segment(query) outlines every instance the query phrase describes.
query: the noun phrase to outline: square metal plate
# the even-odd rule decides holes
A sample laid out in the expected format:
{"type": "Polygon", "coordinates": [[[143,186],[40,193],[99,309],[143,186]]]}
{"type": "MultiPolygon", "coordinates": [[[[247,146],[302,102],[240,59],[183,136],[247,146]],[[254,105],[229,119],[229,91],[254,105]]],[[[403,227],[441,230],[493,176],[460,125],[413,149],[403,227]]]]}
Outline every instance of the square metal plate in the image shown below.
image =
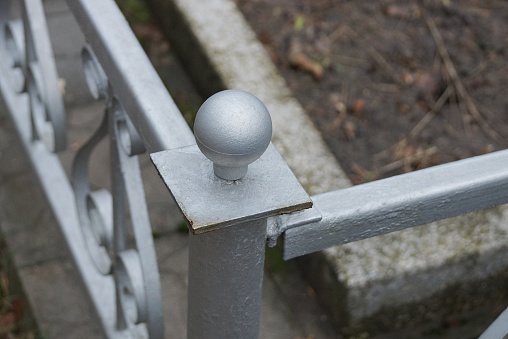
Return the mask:
{"type": "Polygon", "coordinates": [[[203,155],[196,145],[151,154],[151,158],[164,182],[170,191],[182,212],[192,232],[197,234],[234,225],[240,223],[280,214],[288,213],[312,207],[312,202],[310,198],[273,145],[271,143],[265,153],[256,161],[250,165],[246,176],[237,181],[230,182],[217,178],[213,171],[213,163],[203,155]]]}

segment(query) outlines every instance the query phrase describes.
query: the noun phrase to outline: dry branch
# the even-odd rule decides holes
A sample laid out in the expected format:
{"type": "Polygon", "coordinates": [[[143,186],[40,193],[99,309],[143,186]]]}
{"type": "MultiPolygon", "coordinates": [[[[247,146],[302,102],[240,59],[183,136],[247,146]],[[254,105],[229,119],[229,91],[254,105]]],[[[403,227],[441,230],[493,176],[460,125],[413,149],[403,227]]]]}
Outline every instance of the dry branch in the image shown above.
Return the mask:
{"type": "Polygon", "coordinates": [[[437,47],[439,53],[445,65],[446,70],[452,81],[456,91],[461,100],[465,103],[466,108],[483,131],[493,140],[500,143],[504,143],[505,138],[492,128],[481,114],[462,82],[451,59],[447,49],[438,28],[433,19],[429,16],[425,16],[425,19],[437,47]]]}
{"type": "Polygon", "coordinates": [[[452,90],[451,86],[448,86],[439,99],[435,102],[430,111],[428,111],[425,115],[416,125],[411,131],[409,135],[411,138],[415,138],[425,127],[432,119],[435,115],[443,106],[446,102],[450,96],[452,90]]]}
{"type": "MultiPolygon", "coordinates": [[[[362,47],[374,60],[395,82],[401,85],[405,85],[401,79],[397,75],[398,73],[384,57],[375,49],[369,44],[364,42],[361,37],[354,29],[347,25],[340,26],[340,32],[347,35],[362,47]]],[[[335,32],[331,34],[335,36],[335,32]]]]}

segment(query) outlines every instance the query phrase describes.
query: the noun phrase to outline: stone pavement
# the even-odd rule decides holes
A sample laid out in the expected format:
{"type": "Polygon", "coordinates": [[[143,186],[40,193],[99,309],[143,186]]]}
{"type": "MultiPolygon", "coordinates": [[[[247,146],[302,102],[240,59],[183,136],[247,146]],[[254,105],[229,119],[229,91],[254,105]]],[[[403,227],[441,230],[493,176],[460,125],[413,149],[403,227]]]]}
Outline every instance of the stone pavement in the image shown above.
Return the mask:
{"type": "MultiPolygon", "coordinates": [[[[26,160],[5,112],[0,112],[0,228],[37,321],[45,338],[101,338],[101,332],[85,295],[57,226],[26,160]]],[[[147,203],[154,232],[157,236],[155,242],[160,272],[167,338],[184,338],[186,330],[186,296],[188,251],[186,234],[178,231],[182,221],[178,211],[148,158],[145,154],[141,160],[147,203]]],[[[65,82],[65,100],[69,131],[69,149],[61,154],[61,159],[68,172],[75,151],[87,140],[98,125],[103,110],[101,103],[94,102],[88,93],[81,70],[80,51],[85,41],[64,0],[44,0],[59,75],[65,82]]],[[[289,263],[283,275],[266,273],[264,282],[261,333],[261,338],[336,338],[327,317],[316,301],[312,289],[301,280],[295,267],[289,263]]],[[[109,182],[104,173],[109,173],[109,146],[104,142],[95,151],[92,159],[91,182],[96,187],[108,187],[109,182]]],[[[168,87],[186,91],[192,87],[173,56],[163,73],[173,75],[167,79],[178,79],[168,87]]]]}

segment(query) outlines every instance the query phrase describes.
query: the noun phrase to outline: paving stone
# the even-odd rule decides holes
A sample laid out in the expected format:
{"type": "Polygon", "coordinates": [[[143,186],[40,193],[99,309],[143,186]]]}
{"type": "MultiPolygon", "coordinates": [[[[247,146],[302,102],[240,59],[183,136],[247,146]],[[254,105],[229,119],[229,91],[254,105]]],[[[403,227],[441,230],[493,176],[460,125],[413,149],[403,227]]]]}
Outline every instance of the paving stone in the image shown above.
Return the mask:
{"type": "Polygon", "coordinates": [[[47,338],[67,338],[71,339],[99,338],[103,337],[97,321],[93,316],[92,308],[84,296],[84,292],[74,270],[68,261],[48,261],[42,264],[22,268],[18,272],[33,308],[34,314],[41,329],[43,336],[47,338]]]}
{"type": "Polygon", "coordinates": [[[89,103],[93,100],[86,85],[84,75],[83,73],[81,60],[77,58],[72,58],[65,56],[57,57],[57,64],[56,62],[58,77],[64,80],[65,90],[64,102],[67,110],[72,106],[79,105],[85,105],[89,103]]]}
{"type": "Polygon", "coordinates": [[[16,267],[23,267],[59,257],[63,255],[61,248],[61,237],[52,220],[51,212],[45,208],[43,196],[29,172],[30,169],[20,146],[15,140],[13,134],[8,132],[10,125],[5,122],[0,128],[0,151],[5,160],[0,162],[0,200],[5,202],[0,209],[0,230],[4,238],[8,240],[7,245],[10,251],[18,254],[13,258],[16,267]]]}
{"type": "Polygon", "coordinates": [[[62,12],[67,14],[68,13],[68,9],[67,5],[65,1],[57,0],[43,0],[43,4],[47,15],[58,14],[62,13],[62,12]]]}
{"type": "MultiPolygon", "coordinates": [[[[15,146],[16,142],[16,136],[12,133],[0,133],[0,183],[4,181],[7,178],[17,174],[28,164],[24,160],[21,148],[15,146]]],[[[4,115],[0,115],[0,129],[4,130],[9,124],[9,119],[4,115]]],[[[0,100],[0,110],[3,108],[3,104],[0,100]]]]}
{"type": "MultiPolygon", "coordinates": [[[[85,43],[85,38],[72,14],[62,6],[60,9],[45,7],[47,15],[46,19],[53,49],[54,56],[57,60],[65,58],[72,60],[81,61],[80,56],[81,50],[85,43]]],[[[63,4],[59,1],[49,1],[56,7],[63,4]]]]}
{"type": "MultiPolygon", "coordinates": [[[[19,268],[34,265],[48,261],[66,257],[67,255],[65,244],[61,235],[57,229],[50,211],[46,209],[42,209],[37,219],[32,223],[20,223],[19,220],[10,220],[6,217],[4,209],[2,211],[1,222],[0,226],[3,238],[6,239],[8,248],[11,253],[17,253],[13,258],[15,266],[19,268]]],[[[25,190],[31,188],[33,193],[33,186],[25,186],[25,190]]],[[[1,196],[0,200],[4,201],[5,197],[1,196]]],[[[17,210],[18,216],[21,211],[17,210]]]]}
{"type": "Polygon", "coordinates": [[[165,324],[166,328],[166,338],[176,339],[186,337],[187,301],[188,243],[186,235],[174,234],[165,236],[160,239],[156,240],[156,247],[161,278],[161,288],[163,292],[165,324]]]}

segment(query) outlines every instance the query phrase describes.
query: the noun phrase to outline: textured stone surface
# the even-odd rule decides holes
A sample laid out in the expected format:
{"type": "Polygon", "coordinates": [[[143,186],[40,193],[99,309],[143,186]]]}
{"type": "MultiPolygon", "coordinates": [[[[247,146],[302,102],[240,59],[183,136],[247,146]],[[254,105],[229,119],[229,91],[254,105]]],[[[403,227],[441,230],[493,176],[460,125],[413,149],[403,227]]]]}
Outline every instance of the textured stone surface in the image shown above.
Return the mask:
{"type": "Polygon", "coordinates": [[[49,338],[73,338],[77,339],[94,338],[103,338],[102,333],[87,301],[83,296],[83,290],[72,266],[68,261],[63,260],[50,261],[23,268],[18,273],[22,281],[30,301],[34,308],[34,314],[40,327],[43,336],[49,338]]]}
{"type": "MultiPolygon", "coordinates": [[[[476,308],[487,307],[492,317],[499,311],[499,305],[506,304],[507,296],[503,287],[507,280],[503,272],[508,264],[505,238],[508,226],[508,218],[506,206],[489,210],[339,247],[328,249],[317,255],[302,259],[303,267],[323,301],[329,306],[338,326],[346,331],[367,330],[371,333],[426,322],[445,322],[451,317],[459,317],[471,307],[465,300],[471,291],[484,291],[474,297],[476,308]],[[483,290],[477,286],[487,286],[492,288],[483,290]]],[[[191,69],[203,92],[210,93],[226,88],[234,88],[252,92],[264,102],[272,116],[274,128],[273,141],[300,181],[311,195],[348,186],[349,182],[298,102],[293,98],[261,45],[231,0],[212,0],[204,3],[197,0],[149,0],[160,13],[178,13],[173,16],[161,16],[160,18],[177,47],[182,59],[191,69]],[[211,65],[215,72],[203,68],[211,65]]],[[[488,323],[482,323],[473,330],[477,332],[488,323]]]]}

